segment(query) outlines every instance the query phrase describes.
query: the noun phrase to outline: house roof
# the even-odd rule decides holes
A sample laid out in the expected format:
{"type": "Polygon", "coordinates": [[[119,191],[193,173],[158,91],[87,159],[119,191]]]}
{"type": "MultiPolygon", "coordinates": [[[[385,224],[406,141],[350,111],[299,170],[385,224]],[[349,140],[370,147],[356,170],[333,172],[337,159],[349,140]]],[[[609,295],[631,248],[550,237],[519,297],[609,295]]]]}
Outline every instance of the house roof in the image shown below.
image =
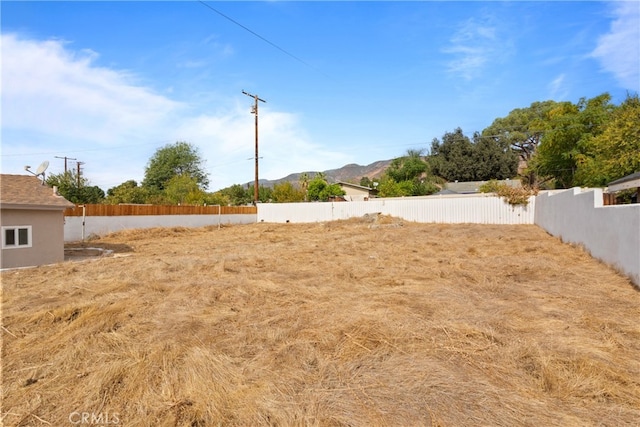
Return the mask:
{"type": "MultiPolygon", "coordinates": [[[[448,193],[441,191],[441,194],[450,194],[454,193],[461,194],[472,194],[480,192],[480,187],[489,181],[477,181],[459,182],[447,182],[445,185],[443,190],[449,190],[448,193]]],[[[505,184],[511,187],[520,187],[521,185],[520,180],[499,180],[498,182],[501,184],[505,184]]]]}
{"type": "Polygon", "coordinates": [[[35,176],[0,174],[0,204],[3,209],[65,209],[76,205],[68,201],[63,197],[54,193],[53,189],[48,186],[43,184],[41,180],[35,176]]]}
{"type": "Polygon", "coordinates": [[[625,189],[636,188],[640,187],[640,171],[635,173],[627,176],[614,181],[608,184],[608,192],[615,192],[620,191],[625,189]]]}
{"type": "Polygon", "coordinates": [[[341,181],[338,181],[337,184],[339,184],[341,186],[345,186],[362,190],[373,192],[377,191],[377,190],[372,188],[355,184],[341,181]]]}

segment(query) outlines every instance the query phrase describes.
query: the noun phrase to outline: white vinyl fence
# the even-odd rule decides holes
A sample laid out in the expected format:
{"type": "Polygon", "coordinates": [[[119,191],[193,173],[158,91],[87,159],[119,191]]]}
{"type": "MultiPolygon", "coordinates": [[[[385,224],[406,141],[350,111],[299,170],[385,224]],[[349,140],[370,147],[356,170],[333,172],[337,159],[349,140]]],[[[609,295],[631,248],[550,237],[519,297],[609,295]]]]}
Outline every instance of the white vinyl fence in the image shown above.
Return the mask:
{"type": "Polygon", "coordinates": [[[258,221],[280,223],[286,222],[299,223],[321,222],[347,219],[377,213],[401,218],[409,221],[425,223],[467,223],[490,224],[534,224],[535,197],[531,197],[527,206],[512,206],[499,197],[488,195],[458,195],[456,196],[441,196],[377,199],[367,201],[349,202],[265,204],[258,204],[258,221]]]}

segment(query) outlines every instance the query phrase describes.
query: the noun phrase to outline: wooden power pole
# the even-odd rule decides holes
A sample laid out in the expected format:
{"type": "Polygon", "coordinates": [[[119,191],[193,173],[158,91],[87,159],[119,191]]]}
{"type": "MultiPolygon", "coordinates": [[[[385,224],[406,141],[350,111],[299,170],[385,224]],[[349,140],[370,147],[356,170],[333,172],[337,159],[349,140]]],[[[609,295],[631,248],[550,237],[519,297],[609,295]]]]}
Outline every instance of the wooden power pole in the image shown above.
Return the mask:
{"type": "Polygon", "coordinates": [[[254,204],[258,204],[259,193],[258,188],[259,190],[259,177],[258,166],[259,162],[258,139],[258,101],[266,103],[266,101],[260,98],[256,95],[249,94],[242,89],[242,93],[253,98],[254,98],[255,103],[252,109],[252,112],[255,116],[255,170],[254,193],[254,204]]]}
{"type": "Polygon", "coordinates": [[[56,156],[54,156],[55,158],[64,159],[64,170],[65,176],[68,172],[67,161],[70,160],[78,160],[75,158],[70,158],[66,156],[62,157],[56,156]]]}
{"type": "Polygon", "coordinates": [[[77,187],[80,188],[81,186],[81,171],[82,173],[81,166],[85,163],[79,161],[77,163],[77,187]]]}

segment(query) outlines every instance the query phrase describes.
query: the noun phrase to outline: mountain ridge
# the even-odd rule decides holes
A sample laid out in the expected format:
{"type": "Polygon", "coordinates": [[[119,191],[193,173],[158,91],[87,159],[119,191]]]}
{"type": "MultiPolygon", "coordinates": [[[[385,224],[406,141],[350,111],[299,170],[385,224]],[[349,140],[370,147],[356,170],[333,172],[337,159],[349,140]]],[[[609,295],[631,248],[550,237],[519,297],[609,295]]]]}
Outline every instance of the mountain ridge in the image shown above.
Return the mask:
{"type": "Polygon", "coordinates": [[[328,182],[332,183],[340,181],[359,184],[361,177],[367,177],[371,179],[381,177],[393,160],[380,160],[367,165],[359,165],[354,163],[348,164],[336,169],[331,169],[323,171],[304,171],[290,174],[282,178],[272,180],[260,179],[259,184],[266,187],[272,187],[277,184],[280,184],[285,182],[298,183],[302,174],[307,173],[310,178],[321,172],[325,175],[328,182]]]}

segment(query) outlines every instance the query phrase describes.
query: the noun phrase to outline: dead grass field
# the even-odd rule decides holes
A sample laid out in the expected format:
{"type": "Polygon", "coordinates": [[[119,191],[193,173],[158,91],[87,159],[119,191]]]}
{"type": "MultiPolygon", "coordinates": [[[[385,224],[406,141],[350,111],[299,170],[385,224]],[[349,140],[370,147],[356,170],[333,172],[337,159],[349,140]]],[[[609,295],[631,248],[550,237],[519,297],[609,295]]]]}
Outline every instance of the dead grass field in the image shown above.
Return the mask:
{"type": "Polygon", "coordinates": [[[628,280],[579,249],[562,243],[535,226],[448,225],[408,223],[385,217],[306,225],[266,224],[196,229],[178,228],[120,232],[88,244],[116,251],[112,257],[2,273],[2,423],[6,426],[82,426],[80,413],[92,414],[102,424],[125,426],[631,426],[640,425],[640,293],[628,280]]]}

